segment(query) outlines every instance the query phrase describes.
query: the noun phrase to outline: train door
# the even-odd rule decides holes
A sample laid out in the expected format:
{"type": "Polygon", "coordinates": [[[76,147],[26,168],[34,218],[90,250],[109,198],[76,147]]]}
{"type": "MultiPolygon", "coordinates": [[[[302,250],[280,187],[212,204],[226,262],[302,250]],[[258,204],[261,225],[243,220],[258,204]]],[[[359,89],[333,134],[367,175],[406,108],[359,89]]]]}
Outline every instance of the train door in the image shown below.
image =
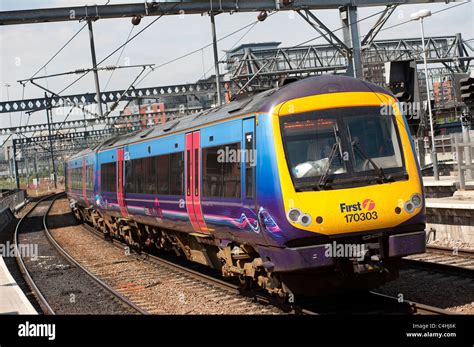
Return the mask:
{"type": "Polygon", "coordinates": [[[203,215],[201,205],[201,154],[200,131],[196,131],[186,134],[186,182],[185,181],[186,189],[186,209],[194,231],[198,233],[208,234],[209,232],[206,226],[203,215]]]}
{"type": "Polygon", "coordinates": [[[260,228],[258,220],[258,212],[256,208],[256,150],[255,127],[255,117],[251,117],[243,120],[242,127],[242,140],[241,147],[242,151],[241,166],[241,187],[242,207],[241,222],[246,222],[246,227],[251,229],[254,232],[253,235],[260,234],[260,228]]]}
{"type": "Polygon", "coordinates": [[[243,120],[242,135],[242,139],[243,143],[240,147],[244,149],[243,154],[243,158],[241,168],[241,176],[242,188],[241,193],[244,210],[252,210],[256,212],[255,199],[256,190],[255,185],[256,177],[256,157],[255,126],[255,117],[251,117],[243,120]]]}
{"type": "Polygon", "coordinates": [[[124,158],[125,160],[124,153],[124,148],[118,148],[117,151],[117,200],[120,210],[122,216],[124,217],[128,216],[128,212],[125,204],[124,189],[124,177],[125,171],[124,158]]]}

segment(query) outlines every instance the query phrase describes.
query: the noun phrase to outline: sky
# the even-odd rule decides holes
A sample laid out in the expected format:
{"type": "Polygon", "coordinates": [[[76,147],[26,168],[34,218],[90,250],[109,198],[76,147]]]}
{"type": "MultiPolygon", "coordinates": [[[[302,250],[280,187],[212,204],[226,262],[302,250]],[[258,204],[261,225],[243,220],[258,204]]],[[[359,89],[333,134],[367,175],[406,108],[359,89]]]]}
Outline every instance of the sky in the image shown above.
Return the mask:
{"type": "MultiPolygon", "coordinates": [[[[4,26],[0,27],[0,100],[21,100],[23,95],[25,99],[44,96],[44,92],[29,83],[24,89],[17,81],[21,79],[28,79],[64,45],[85,23],[76,22],[61,22],[4,26]]],[[[163,17],[127,45],[117,65],[152,64],[159,65],[211,43],[212,37],[209,16],[193,15],[163,17]]],[[[259,23],[244,37],[246,29],[218,43],[220,57],[239,40],[243,43],[273,41],[282,42],[281,47],[291,46],[320,35],[294,12],[280,12],[259,23]]],[[[138,87],[158,86],[194,82],[213,66],[212,48],[210,47],[188,57],[157,69],[142,82],[138,87]]],[[[474,38],[474,4],[470,2],[461,6],[436,14],[425,20],[425,36],[453,35],[460,32],[465,40],[474,38]]],[[[130,32],[134,35],[157,17],[143,18],[139,26],[132,27],[130,18],[100,20],[94,23],[97,60],[101,60],[125,42],[130,32]]],[[[79,33],[74,39],[38,76],[92,67],[87,27],[79,33]]],[[[0,0],[0,11],[39,8],[76,6],[98,4],[106,4],[105,0],[88,1],[84,0],[0,0]]],[[[222,37],[256,20],[256,13],[237,13],[232,15],[224,14],[216,16],[217,36],[222,37]]],[[[409,20],[410,14],[424,8],[436,11],[458,4],[445,2],[434,4],[404,5],[397,8],[385,26],[389,26],[409,20]]],[[[376,39],[406,38],[419,37],[419,24],[415,21],[380,32],[376,39]]],[[[106,90],[126,89],[138,73],[139,69],[122,69],[114,73],[106,90]]],[[[313,11],[331,30],[341,26],[337,9],[313,11]]],[[[79,76],[71,75],[39,81],[57,93],[79,76]]],[[[63,95],[94,91],[94,82],[91,74],[66,91],[63,95]]],[[[376,21],[377,15],[360,22],[360,34],[364,35],[376,21]]],[[[359,8],[358,14],[360,19],[380,11],[381,7],[359,8]]],[[[24,125],[28,117],[12,112],[12,126],[24,125]]],[[[44,112],[37,112],[30,117],[29,124],[46,122],[44,112]]],[[[105,88],[111,72],[102,72],[100,76],[101,90],[105,88]]],[[[104,62],[102,66],[116,65],[120,51],[104,62]]],[[[9,126],[9,114],[0,114],[0,128],[9,126]]],[[[143,1],[125,0],[110,0],[111,4],[143,1]]],[[[53,121],[61,121],[62,114],[58,111],[53,121]]],[[[322,38],[312,43],[326,43],[322,38]]]]}

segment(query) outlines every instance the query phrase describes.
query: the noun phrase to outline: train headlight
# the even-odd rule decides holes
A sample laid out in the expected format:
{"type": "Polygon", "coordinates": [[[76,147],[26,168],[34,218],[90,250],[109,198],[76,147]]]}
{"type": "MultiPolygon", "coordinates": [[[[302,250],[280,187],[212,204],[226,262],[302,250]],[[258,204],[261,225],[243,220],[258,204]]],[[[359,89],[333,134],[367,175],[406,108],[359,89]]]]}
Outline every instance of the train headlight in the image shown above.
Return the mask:
{"type": "Polygon", "coordinates": [[[288,211],[287,216],[288,220],[295,223],[301,224],[301,225],[306,227],[312,224],[312,217],[308,214],[307,213],[303,213],[300,209],[296,208],[292,208],[288,211]]]}
{"type": "Polygon", "coordinates": [[[293,222],[297,222],[302,214],[302,213],[299,209],[295,208],[293,208],[288,211],[288,215],[287,215],[289,220],[293,222]]]}
{"type": "Polygon", "coordinates": [[[415,206],[412,201],[407,201],[406,203],[405,201],[404,208],[407,213],[413,213],[415,209],[415,206]]]}
{"type": "Polygon", "coordinates": [[[416,193],[412,195],[411,199],[410,199],[414,206],[417,208],[422,206],[423,200],[421,195],[417,193],[416,193]]]}
{"type": "Polygon", "coordinates": [[[311,216],[307,214],[305,214],[301,216],[299,220],[299,223],[304,226],[309,226],[311,224],[312,220],[311,216]]]}

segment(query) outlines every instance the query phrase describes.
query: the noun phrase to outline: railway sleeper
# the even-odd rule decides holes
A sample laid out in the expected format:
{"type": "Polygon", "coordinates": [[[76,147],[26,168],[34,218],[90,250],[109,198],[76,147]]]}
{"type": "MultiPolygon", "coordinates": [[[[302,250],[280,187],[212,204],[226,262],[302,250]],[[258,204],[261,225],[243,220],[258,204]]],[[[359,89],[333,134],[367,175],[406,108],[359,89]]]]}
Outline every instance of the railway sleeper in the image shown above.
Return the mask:
{"type": "MultiPolygon", "coordinates": [[[[157,250],[170,251],[189,260],[221,271],[224,277],[233,277],[239,280],[242,289],[249,290],[259,287],[280,298],[286,298],[290,294],[298,295],[309,290],[306,288],[300,288],[302,282],[312,293],[325,292],[325,287],[331,288],[344,287],[354,287],[356,274],[350,275],[353,265],[349,260],[345,261],[341,260],[336,269],[322,269],[326,279],[323,283],[317,279],[319,270],[315,270],[315,277],[304,273],[274,273],[272,263],[263,260],[253,247],[243,244],[231,243],[225,246],[216,245],[216,240],[209,238],[204,238],[185,233],[143,224],[128,218],[122,218],[101,216],[95,219],[99,229],[106,230],[112,237],[122,240],[133,249],[139,252],[145,249],[152,251],[157,250]]],[[[365,282],[368,288],[373,288],[386,282],[388,277],[396,278],[398,274],[395,260],[390,260],[383,266],[390,270],[369,274],[365,282]]]]}
{"type": "Polygon", "coordinates": [[[269,292],[280,297],[286,297],[291,291],[284,284],[277,273],[273,273],[272,267],[262,260],[258,253],[250,245],[232,243],[226,246],[217,246],[214,240],[180,232],[143,224],[128,218],[120,218],[109,216],[103,216],[98,212],[92,219],[95,227],[111,237],[121,240],[136,251],[140,252],[145,249],[171,251],[178,256],[183,256],[189,260],[212,268],[221,271],[224,277],[234,277],[238,279],[243,289],[248,290],[257,287],[265,289],[269,292]]]}

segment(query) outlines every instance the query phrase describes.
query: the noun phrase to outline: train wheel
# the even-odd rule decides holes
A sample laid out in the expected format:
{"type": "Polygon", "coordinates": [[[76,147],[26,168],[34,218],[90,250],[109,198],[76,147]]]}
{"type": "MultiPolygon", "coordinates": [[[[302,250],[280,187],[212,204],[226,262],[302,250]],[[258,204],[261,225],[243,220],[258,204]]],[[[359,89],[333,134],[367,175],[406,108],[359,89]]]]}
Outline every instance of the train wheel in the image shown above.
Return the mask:
{"type": "Polygon", "coordinates": [[[254,286],[254,281],[251,277],[247,276],[239,276],[239,281],[241,289],[246,290],[251,290],[254,286]]]}

